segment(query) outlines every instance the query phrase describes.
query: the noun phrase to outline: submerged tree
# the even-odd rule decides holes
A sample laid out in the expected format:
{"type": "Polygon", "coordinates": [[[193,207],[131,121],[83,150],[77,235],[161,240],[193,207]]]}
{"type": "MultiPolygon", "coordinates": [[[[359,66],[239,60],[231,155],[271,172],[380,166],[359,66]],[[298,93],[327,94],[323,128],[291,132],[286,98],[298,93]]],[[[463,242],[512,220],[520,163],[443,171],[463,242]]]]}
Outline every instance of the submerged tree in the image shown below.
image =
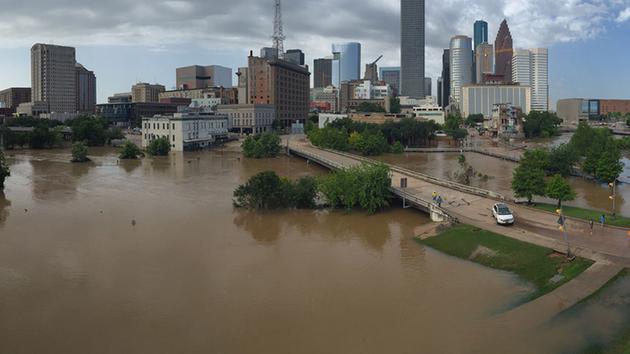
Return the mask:
{"type": "Polygon", "coordinates": [[[3,151],[0,150],[0,190],[4,189],[4,183],[6,179],[6,178],[10,176],[10,169],[7,162],[6,161],[3,151]]]}

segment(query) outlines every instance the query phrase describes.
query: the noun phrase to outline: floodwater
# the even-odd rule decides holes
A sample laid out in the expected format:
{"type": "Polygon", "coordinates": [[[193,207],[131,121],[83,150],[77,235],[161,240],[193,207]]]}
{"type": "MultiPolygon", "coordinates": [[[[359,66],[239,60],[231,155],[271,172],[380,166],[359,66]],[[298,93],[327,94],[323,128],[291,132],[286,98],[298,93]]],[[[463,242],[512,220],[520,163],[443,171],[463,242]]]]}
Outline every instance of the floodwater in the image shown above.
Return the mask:
{"type": "MultiPolygon", "coordinates": [[[[509,273],[496,271],[426,249],[411,239],[415,228],[428,222],[426,215],[396,207],[375,215],[321,211],[250,212],[232,208],[231,191],[257,172],[270,169],[290,178],[327,172],[300,159],[248,160],[235,153],[204,152],[118,163],[113,149],[94,150],[93,164],[71,165],[69,151],[17,152],[10,158],[12,174],[0,199],[0,353],[492,353],[559,353],[585,345],[583,339],[576,341],[573,327],[554,326],[552,331],[506,329],[492,322],[492,316],[519,302],[531,289],[509,273]]],[[[600,334],[584,329],[583,337],[600,334]]]]}
{"type": "MultiPolygon", "coordinates": [[[[385,155],[376,157],[376,159],[412,170],[442,178],[462,182],[456,177],[464,172],[458,161],[459,153],[407,153],[398,155],[385,155]]],[[[478,175],[470,181],[469,185],[497,192],[508,197],[513,197],[511,185],[514,170],[519,164],[475,153],[464,153],[467,162],[478,175]]],[[[576,192],[577,196],[576,200],[565,204],[584,208],[611,211],[612,205],[609,188],[606,184],[602,184],[579,177],[570,177],[569,181],[576,192]]],[[[630,217],[630,159],[623,158],[624,170],[619,179],[622,183],[617,186],[616,212],[630,217]]],[[[571,134],[563,134],[555,139],[541,139],[527,143],[528,146],[555,146],[570,141],[571,134]]],[[[537,198],[540,200],[552,203],[555,201],[537,198]]]]}

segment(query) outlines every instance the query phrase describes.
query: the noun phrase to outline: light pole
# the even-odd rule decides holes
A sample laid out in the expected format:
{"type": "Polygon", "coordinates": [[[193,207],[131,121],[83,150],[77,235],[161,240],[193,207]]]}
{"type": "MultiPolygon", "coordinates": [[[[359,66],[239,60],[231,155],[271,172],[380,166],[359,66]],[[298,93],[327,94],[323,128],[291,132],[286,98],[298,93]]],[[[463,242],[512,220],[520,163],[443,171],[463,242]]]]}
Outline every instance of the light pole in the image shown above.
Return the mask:
{"type": "Polygon", "coordinates": [[[616,214],[616,178],[614,182],[609,183],[609,187],[611,188],[611,194],[609,198],[612,200],[612,212],[611,214],[614,218],[616,214]]]}
{"type": "Polygon", "coordinates": [[[563,233],[563,236],[565,241],[567,245],[567,259],[572,260],[575,258],[571,253],[570,242],[568,236],[567,228],[566,223],[566,218],[563,214],[563,213],[562,209],[557,209],[556,211],[559,216],[558,223],[560,225],[559,228],[563,233]]]}

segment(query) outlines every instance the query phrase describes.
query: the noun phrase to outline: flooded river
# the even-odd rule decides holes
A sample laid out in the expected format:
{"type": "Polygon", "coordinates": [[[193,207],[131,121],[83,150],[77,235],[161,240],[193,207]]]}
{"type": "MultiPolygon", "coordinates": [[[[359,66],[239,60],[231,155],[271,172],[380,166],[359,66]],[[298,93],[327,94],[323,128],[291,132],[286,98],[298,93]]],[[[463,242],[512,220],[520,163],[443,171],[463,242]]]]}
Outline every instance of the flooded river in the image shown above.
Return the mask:
{"type": "MultiPolygon", "coordinates": [[[[491,321],[492,316],[520,301],[531,289],[513,276],[440,254],[413,242],[414,228],[428,222],[426,215],[396,207],[376,215],[322,211],[248,212],[233,209],[231,199],[233,189],[255,173],[269,169],[293,178],[327,172],[300,159],[247,160],[235,153],[203,152],[118,164],[114,150],[101,149],[91,164],[71,165],[69,151],[18,152],[10,159],[12,174],[4,194],[0,194],[0,353],[495,353],[565,353],[584,346],[586,338],[605,335],[577,325],[592,319],[613,319],[623,316],[602,310],[575,316],[544,331],[507,330],[491,321]]],[[[450,169],[450,158],[425,161],[437,173],[450,169]]],[[[415,155],[404,159],[435,159],[435,155],[415,155]]],[[[487,183],[501,185],[499,177],[487,183]]],[[[610,327],[605,334],[610,335],[618,327],[610,327]]]]}

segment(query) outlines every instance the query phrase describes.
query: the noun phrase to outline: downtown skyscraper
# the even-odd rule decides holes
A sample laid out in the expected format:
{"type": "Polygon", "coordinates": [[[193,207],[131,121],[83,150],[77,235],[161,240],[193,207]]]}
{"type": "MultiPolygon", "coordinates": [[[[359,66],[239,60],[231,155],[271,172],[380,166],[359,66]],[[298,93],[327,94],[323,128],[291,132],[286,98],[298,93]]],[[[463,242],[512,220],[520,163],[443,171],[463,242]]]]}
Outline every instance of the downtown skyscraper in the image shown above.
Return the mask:
{"type": "Polygon", "coordinates": [[[549,110],[549,91],[548,68],[548,50],[545,48],[528,49],[517,49],[514,53],[512,65],[512,81],[521,85],[531,87],[532,101],[531,105],[532,110],[539,111],[545,111],[549,110]]]}
{"type": "Polygon", "coordinates": [[[401,0],[401,95],[419,98],[424,98],[427,94],[425,91],[425,0],[401,0]]]}
{"type": "Polygon", "coordinates": [[[495,74],[499,76],[503,77],[504,82],[510,82],[512,77],[513,42],[513,40],[506,19],[501,23],[495,42],[495,74]]]}
{"type": "Polygon", "coordinates": [[[45,102],[50,113],[72,113],[76,112],[77,106],[77,92],[75,48],[55,45],[43,44],[37,43],[31,49],[31,64],[32,98],[32,102],[45,102]]]}

